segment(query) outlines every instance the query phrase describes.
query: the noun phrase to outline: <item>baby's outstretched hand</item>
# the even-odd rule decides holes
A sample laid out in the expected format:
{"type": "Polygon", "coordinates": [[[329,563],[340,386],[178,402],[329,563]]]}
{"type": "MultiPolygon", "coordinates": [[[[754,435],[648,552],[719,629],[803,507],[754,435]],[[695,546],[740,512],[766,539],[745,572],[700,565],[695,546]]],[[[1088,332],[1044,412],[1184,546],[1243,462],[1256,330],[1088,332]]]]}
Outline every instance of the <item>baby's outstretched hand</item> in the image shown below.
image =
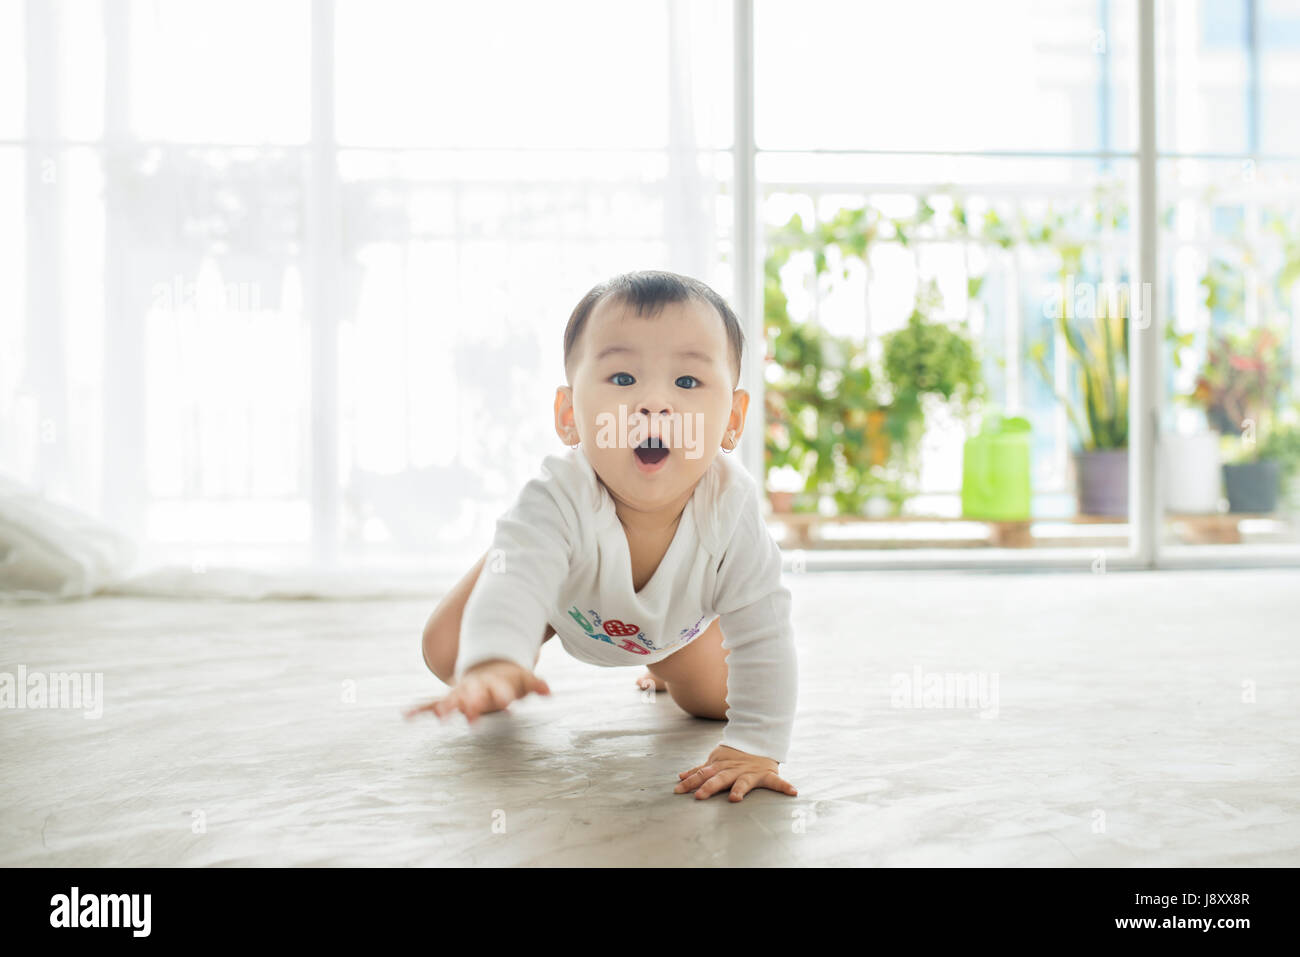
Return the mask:
{"type": "Polygon", "coordinates": [[[508,709],[509,703],[532,692],[550,696],[549,686],[532,672],[511,661],[498,658],[477,664],[469,669],[447,695],[407,710],[404,717],[409,718],[420,712],[431,711],[443,720],[458,709],[465,714],[468,722],[472,723],[479,715],[508,709]]]}
{"type": "Polygon", "coordinates": [[[754,755],[720,744],[711,753],[706,764],[679,773],[680,782],[673,788],[675,793],[694,791],[696,799],[705,799],[730,786],[730,801],[740,802],[746,793],[756,787],[780,791],[795,797],[798,792],[792,785],[777,774],[778,763],[772,759],[754,755]]]}

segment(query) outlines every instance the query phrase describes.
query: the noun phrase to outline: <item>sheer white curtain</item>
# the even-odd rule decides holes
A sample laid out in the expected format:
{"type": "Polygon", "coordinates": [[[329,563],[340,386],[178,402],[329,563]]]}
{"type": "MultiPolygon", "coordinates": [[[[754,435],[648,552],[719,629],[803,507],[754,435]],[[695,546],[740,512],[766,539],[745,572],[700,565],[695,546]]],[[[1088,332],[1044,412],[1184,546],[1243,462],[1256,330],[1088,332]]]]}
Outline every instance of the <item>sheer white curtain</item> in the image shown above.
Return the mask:
{"type": "MultiPolygon", "coordinates": [[[[548,453],[562,448],[550,425],[554,387],[563,381],[561,333],[573,305],[593,283],[624,270],[661,267],[697,276],[731,297],[732,44],[731,1],[429,3],[412,0],[328,0],[312,3],[0,0],[0,466],[12,523],[22,500],[78,509],[137,547],[132,575],[168,566],[174,587],[201,588],[219,568],[459,575],[487,547],[495,519],[548,453]]],[[[21,521],[40,526],[30,506],[21,521]]]]}

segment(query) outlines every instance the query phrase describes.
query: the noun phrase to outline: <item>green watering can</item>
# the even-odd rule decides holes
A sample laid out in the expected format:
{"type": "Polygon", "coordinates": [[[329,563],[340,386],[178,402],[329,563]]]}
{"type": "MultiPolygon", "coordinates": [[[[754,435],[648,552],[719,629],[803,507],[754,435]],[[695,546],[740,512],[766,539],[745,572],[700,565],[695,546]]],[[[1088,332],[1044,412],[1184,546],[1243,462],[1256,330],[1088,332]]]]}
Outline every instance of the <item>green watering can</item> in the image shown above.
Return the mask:
{"type": "Polygon", "coordinates": [[[964,518],[1010,521],[1029,520],[1031,505],[1030,462],[1030,440],[1031,424],[1023,417],[1004,417],[1000,412],[993,412],[985,418],[978,434],[966,440],[963,448],[962,513],[964,518]]]}

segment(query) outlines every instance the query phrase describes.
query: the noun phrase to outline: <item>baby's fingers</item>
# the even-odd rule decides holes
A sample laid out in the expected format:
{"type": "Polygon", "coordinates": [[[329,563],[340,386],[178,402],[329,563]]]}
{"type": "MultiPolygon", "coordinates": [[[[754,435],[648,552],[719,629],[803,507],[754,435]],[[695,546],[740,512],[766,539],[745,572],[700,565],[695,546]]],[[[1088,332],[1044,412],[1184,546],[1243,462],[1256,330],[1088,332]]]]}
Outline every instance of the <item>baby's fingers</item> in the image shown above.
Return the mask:
{"type": "Polygon", "coordinates": [[[437,716],[441,719],[445,719],[448,715],[460,707],[461,695],[455,689],[452,692],[445,696],[434,704],[432,709],[437,716]]]}
{"type": "Polygon", "coordinates": [[[551,692],[547,683],[539,677],[533,676],[529,684],[529,690],[544,695],[550,695],[551,692]]]}
{"type": "Polygon", "coordinates": [[[507,710],[509,703],[516,699],[518,695],[516,690],[510,681],[499,675],[487,675],[482,679],[486,688],[485,692],[490,702],[490,708],[500,710],[507,710]]]}
{"type": "Polygon", "coordinates": [[[404,713],[404,717],[408,719],[419,713],[430,711],[436,711],[438,705],[443,699],[436,699],[407,709],[404,713]]]}
{"type": "Polygon", "coordinates": [[[506,710],[509,703],[517,698],[517,693],[510,681],[499,675],[489,673],[479,676],[476,682],[467,693],[468,707],[464,708],[468,722],[473,721],[484,713],[501,710],[506,710]]]}
{"type": "Polygon", "coordinates": [[[489,697],[489,690],[481,679],[464,688],[460,696],[460,708],[470,722],[476,719],[486,708],[489,697]]]}
{"type": "Polygon", "coordinates": [[[732,768],[726,768],[715,773],[710,777],[696,790],[695,795],[696,799],[705,799],[727,787],[739,776],[740,772],[732,768]]]}
{"type": "Polygon", "coordinates": [[[695,789],[703,782],[707,781],[716,773],[712,765],[704,765],[695,769],[680,780],[674,789],[674,793],[684,793],[695,789]]]}
{"type": "Polygon", "coordinates": [[[756,773],[742,774],[736,781],[731,790],[730,800],[739,801],[754,787],[766,788],[797,796],[797,791],[790,783],[771,771],[763,773],[756,773]]]}
{"type": "Polygon", "coordinates": [[[447,715],[458,707],[458,694],[454,691],[445,696],[410,709],[404,714],[408,719],[419,713],[430,712],[441,719],[445,719],[447,715]]]}

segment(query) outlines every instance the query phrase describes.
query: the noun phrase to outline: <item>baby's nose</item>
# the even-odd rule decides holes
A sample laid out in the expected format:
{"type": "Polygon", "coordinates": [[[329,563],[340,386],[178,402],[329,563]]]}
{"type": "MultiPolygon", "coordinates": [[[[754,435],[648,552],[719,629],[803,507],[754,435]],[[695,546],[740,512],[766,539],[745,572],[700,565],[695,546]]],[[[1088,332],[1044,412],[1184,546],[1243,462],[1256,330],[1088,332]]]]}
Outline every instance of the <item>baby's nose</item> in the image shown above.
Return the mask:
{"type": "Polygon", "coordinates": [[[640,410],[646,422],[652,437],[661,437],[670,422],[671,410],[670,406],[663,405],[659,402],[653,402],[647,405],[643,405],[640,410]]]}

